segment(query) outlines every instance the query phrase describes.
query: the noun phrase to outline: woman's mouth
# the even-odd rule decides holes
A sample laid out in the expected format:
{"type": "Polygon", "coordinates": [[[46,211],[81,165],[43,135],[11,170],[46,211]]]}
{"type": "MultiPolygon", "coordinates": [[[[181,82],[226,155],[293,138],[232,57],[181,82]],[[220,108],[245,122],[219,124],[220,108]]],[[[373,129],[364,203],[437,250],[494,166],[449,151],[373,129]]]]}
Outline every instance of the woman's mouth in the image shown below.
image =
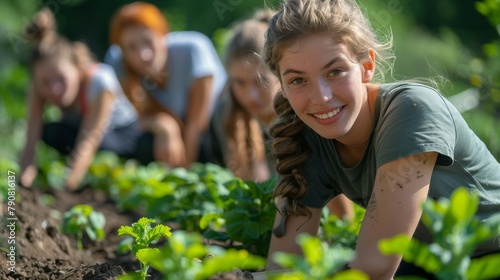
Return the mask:
{"type": "Polygon", "coordinates": [[[331,118],[335,116],[342,110],[344,106],[341,106],[329,112],[321,114],[313,114],[314,117],[321,120],[325,120],[331,118]]]}

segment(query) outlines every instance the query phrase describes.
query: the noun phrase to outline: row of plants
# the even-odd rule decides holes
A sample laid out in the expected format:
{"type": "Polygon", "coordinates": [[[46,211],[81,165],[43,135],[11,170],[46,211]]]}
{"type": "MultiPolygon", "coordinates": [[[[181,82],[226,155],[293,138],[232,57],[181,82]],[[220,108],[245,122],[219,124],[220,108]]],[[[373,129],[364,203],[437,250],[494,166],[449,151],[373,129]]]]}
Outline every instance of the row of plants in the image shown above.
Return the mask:
{"type": "MultiPolygon", "coordinates": [[[[188,170],[180,168],[170,169],[158,164],[141,166],[132,161],[125,161],[109,153],[101,152],[95,159],[85,180],[86,184],[106,192],[116,203],[118,210],[132,210],[147,216],[129,227],[125,226],[119,230],[118,235],[129,235],[133,238],[125,238],[122,247],[128,247],[142,265],[141,271],[129,277],[147,276],[148,267],[152,267],[168,279],[198,279],[206,279],[209,271],[213,273],[232,270],[236,268],[258,270],[264,268],[275,211],[271,196],[276,179],[261,183],[239,180],[224,168],[210,164],[195,164],[188,170]],[[168,238],[163,247],[138,252],[157,242],[160,237],[168,238]],[[179,229],[170,234],[170,229],[162,224],[175,223],[179,229]],[[224,246],[205,245],[207,239],[216,241],[224,246]],[[204,258],[208,254],[213,254],[215,258],[204,258]],[[158,220],[158,226],[152,226],[158,220]]],[[[434,236],[435,243],[425,245],[407,237],[399,236],[381,243],[381,250],[388,254],[402,254],[405,261],[413,263],[436,275],[440,279],[487,279],[500,276],[496,269],[500,263],[500,254],[471,260],[470,255],[478,244],[500,233],[500,216],[480,223],[474,215],[477,209],[478,195],[460,188],[450,200],[428,201],[423,205],[423,221],[434,236]]],[[[356,207],[356,218],[352,221],[345,221],[324,212],[320,234],[316,237],[300,236],[297,240],[304,252],[304,256],[300,257],[281,253],[273,256],[277,263],[290,271],[285,275],[269,275],[270,279],[284,279],[293,276],[297,279],[368,279],[360,271],[339,272],[341,266],[352,258],[363,211],[356,207]]],[[[93,240],[103,239],[104,217],[86,205],[77,205],[63,215],[61,230],[66,233],[77,235],[78,241],[84,232],[93,240]]],[[[40,161],[39,182],[46,182],[48,186],[57,186],[64,173],[64,159],[46,147],[40,147],[42,153],[52,162],[40,161]]],[[[3,170],[17,168],[16,164],[4,160],[0,162],[3,170]]]]}
{"type": "MultiPolygon", "coordinates": [[[[500,214],[481,223],[475,215],[480,197],[476,192],[471,192],[465,188],[460,188],[455,191],[450,199],[428,200],[424,203],[422,221],[432,234],[434,242],[427,245],[402,234],[380,242],[379,248],[385,255],[398,254],[403,255],[403,259],[435,275],[437,279],[449,280],[482,279],[495,279],[499,276],[500,254],[493,254],[476,258],[470,257],[479,244],[498,236],[500,229],[500,214]]],[[[151,226],[155,221],[142,217],[137,223],[119,229],[119,235],[130,235],[134,237],[134,242],[130,243],[130,247],[142,265],[141,271],[126,276],[121,279],[137,279],[137,274],[144,280],[147,275],[147,269],[150,265],[165,275],[165,279],[206,279],[217,273],[237,269],[261,269],[266,262],[261,256],[253,256],[244,250],[237,251],[205,246],[199,234],[180,231],[175,232],[173,238],[169,228],[161,225],[151,226]],[[155,241],[164,236],[170,238],[166,246],[159,249],[149,249],[150,241],[155,241]],[[217,257],[207,258],[207,253],[217,257]]],[[[297,241],[303,252],[303,256],[278,252],[272,258],[287,271],[276,273],[268,273],[267,278],[272,280],[297,279],[349,279],[356,280],[369,279],[367,275],[358,270],[342,270],[343,265],[354,258],[354,249],[342,245],[329,243],[321,237],[315,237],[304,234],[298,236],[297,241]]],[[[415,277],[401,277],[395,279],[426,279],[415,277]]]]}
{"type": "MultiPolygon", "coordinates": [[[[84,181],[84,185],[103,191],[115,202],[118,211],[132,211],[164,224],[169,223],[174,224],[181,230],[174,230],[176,238],[199,241],[198,247],[202,246],[206,252],[217,252],[217,257],[232,253],[232,262],[221,261],[230,267],[243,269],[252,267],[244,266],[241,258],[260,260],[254,270],[263,269],[266,257],[276,210],[273,203],[272,195],[276,181],[274,177],[268,181],[260,183],[245,181],[235,177],[226,169],[213,164],[195,164],[188,170],[181,168],[170,169],[158,163],[142,166],[131,160],[122,160],[112,153],[99,152],[95,158],[84,181]],[[220,246],[205,245],[206,241],[220,246]]],[[[87,205],[77,205],[62,215],[63,219],[61,227],[62,232],[77,236],[78,249],[82,248],[82,237],[85,233],[90,239],[98,241],[103,239],[102,232],[104,225],[104,218],[87,205]]],[[[37,185],[59,190],[66,174],[65,159],[47,146],[40,144],[38,150],[37,163],[39,167],[39,173],[37,177],[37,185]]],[[[322,220],[323,228],[320,239],[354,248],[355,241],[363,212],[362,208],[357,208],[357,222],[345,221],[332,216],[325,210],[322,220]]],[[[129,247],[133,240],[126,237],[119,248],[129,247]]],[[[157,271],[165,272],[164,268],[152,265],[157,271]]],[[[193,279],[189,277],[177,279],[193,279]]]]}

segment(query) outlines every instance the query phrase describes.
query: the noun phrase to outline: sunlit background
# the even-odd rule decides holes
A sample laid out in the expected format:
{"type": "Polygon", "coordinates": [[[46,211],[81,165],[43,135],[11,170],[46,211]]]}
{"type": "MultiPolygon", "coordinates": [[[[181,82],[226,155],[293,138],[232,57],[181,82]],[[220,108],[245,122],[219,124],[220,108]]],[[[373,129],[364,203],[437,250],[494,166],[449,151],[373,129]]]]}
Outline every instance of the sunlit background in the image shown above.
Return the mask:
{"type": "MultiPolygon", "coordinates": [[[[387,80],[395,80],[419,78],[431,78],[436,82],[443,94],[459,108],[471,127],[487,145],[496,158],[500,158],[500,0],[465,0],[461,1],[447,0],[361,0],[360,3],[380,36],[393,36],[396,58],[392,76],[386,76],[387,80]]],[[[25,106],[26,89],[29,82],[29,75],[26,66],[30,45],[22,36],[22,30],[37,10],[44,6],[50,7],[57,20],[59,32],[73,40],[80,40],[88,44],[98,60],[102,60],[108,45],[108,26],[111,16],[118,7],[133,1],[127,0],[102,1],[98,0],[35,0],[31,1],[1,0],[0,5],[0,158],[17,160],[24,141],[26,111],[25,106]]],[[[266,7],[276,7],[278,0],[155,0],[150,2],[159,6],[169,20],[172,30],[194,30],[202,32],[211,38],[218,51],[222,54],[227,31],[235,21],[250,16],[255,9],[266,7]]],[[[55,110],[48,110],[44,118],[55,118],[59,112],[55,110]]]]}

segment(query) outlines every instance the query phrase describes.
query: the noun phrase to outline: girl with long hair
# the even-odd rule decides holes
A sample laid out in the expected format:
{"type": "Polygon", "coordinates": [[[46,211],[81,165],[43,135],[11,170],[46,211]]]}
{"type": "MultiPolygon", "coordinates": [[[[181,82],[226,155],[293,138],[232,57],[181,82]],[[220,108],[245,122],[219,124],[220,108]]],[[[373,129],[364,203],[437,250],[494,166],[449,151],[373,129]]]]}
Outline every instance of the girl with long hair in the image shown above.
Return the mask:
{"type": "MultiPolygon", "coordinates": [[[[276,229],[271,240],[269,258],[277,251],[301,253],[294,237],[301,233],[317,234],[321,216],[321,208],[334,197],[343,194],[366,210],[355,249],[356,257],[346,266],[364,271],[373,279],[391,279],[396,275],[419,275],[431,280],[433,276],[401,261],[401,255],[384,256],[378,249],[379,241],[402,233],[424,242],[430,242],[429,234],[420,222],[422,211],[421,204],[428,199],[448,198],[457,188],[464,186],[479,193],[478,216],[482,221],[500,212],[500,165],[480,139],[469,128],[460,113],[436,89],[419,83],[407,82],[385,83],[374,76],[390,55],[391,41],[381,42],[355,0],[284,0],[281,7],[272,20],[267,34],[265,60],[279,79],[282,88],[273,101],[278,118],[270,127],[280,180],[274,194],[280,210],[275,219],[276,229]]],[[[473,257],[500,251],[498,244],[492,240],[478,247],[473,257]]],[[[269,269],[275,267],[270,260],[269,269]]]]}

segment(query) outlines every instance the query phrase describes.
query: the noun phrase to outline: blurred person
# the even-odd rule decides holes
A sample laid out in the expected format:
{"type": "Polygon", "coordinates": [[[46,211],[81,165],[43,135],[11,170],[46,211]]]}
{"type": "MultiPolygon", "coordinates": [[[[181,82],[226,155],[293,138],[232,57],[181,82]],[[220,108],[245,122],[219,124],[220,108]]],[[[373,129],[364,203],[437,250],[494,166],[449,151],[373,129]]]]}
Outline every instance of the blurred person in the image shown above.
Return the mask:
{"type": "Polygon", "coordinates": [[[26,142],[21,157],[21,170],[20,183],[25,186],[31,186],[37,174],[37,168],[34,162],[36,144],[40,139],[63,155],[69,155],[69,171],[64,185],[69,189],[77,188],[85,174],[97,150],[106,150],[114,152],[120,156],[128,157],[134,155],[135,144],[141,132],[137,120],[137,114],[123,92],[112,67],[95,61],[88,47],[80,42],[71,42],[56,33],[56,24],[53,14],[48,8],[44,8],[35,15],[32,22],[26,27],[25,36],[37,44],[30,59],[29,67],[32,81],[28,94],[28,111],[26,142]],[[44,108],[46,104],[56,105],[62,112],[62,119],[56,123],[43,123],[44,108]]]}
{"type": "Polygon", "coordinates": [[[111,19],[110,40],[112,44],[105,56],[105,62],[113,65],[126,95],[137,110],[142,128],[150,133],[142,135],[138,145],[140,150],[138,156],[143,164],[153,161],[161,161],[170,166],[180,166],[187,167],[195,161],[206,162],[208,152],[203,149],[211,116],[215,102],[226,80],[226,73],[211,41],[203,34],[193,31],[170,32],[167,19],[156,6],[142,2],[134,2],[120,8],[111,19]]]}

